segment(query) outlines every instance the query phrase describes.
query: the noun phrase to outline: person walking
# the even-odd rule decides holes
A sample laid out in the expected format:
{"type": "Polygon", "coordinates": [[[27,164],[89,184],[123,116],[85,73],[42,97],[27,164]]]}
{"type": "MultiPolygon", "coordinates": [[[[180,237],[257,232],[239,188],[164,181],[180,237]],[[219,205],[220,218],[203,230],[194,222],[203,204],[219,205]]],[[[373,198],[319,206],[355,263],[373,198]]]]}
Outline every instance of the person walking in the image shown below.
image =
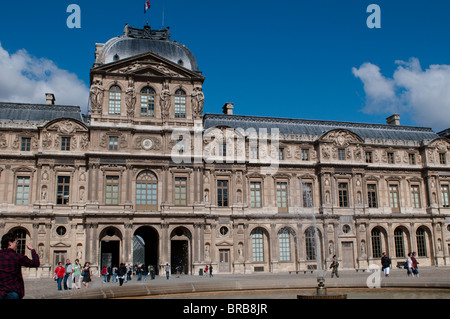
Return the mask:
{"type": "Polygon", "coordinates": [[[334,255],[332,259],[332,262],[330,266],[330,269],[332,269],[331,277],[332,279],[335,274],[338,279],[339,277],[338,271],[339,263],[336,255],[334,255]]]}
{"type": "Polygon", "coordinates": [[[119,280],[119,285],[122,286],[124,281],[127,274],[127,268],[126,268],[124,263],[121,263],[117,271],[117,277],[119,280]]]}
{"type": "Polygon", "coordinates": [[[390,275],[391,259],[387,256],[385,252],[384,253],[383,251],[381,260],[382,268],[382,269],[385,275],[385,277],[389,277],[390,275]]]}
{"type": "Polygon", "coordinates": [[[412,276],[413,272],[412,274],[412,261],[411,257],[412,253],[411,252],[409,253],[408,254],[407,260],[405,264],[407,271],[407,275],[408,277],[412,276]]]}
{"type": "Polygon", "coordinates": [[[89,282],[93,281],[92,280],[92,275],[89,262],[88,263],[87,261],[83,267],[82,274],[82,283],[87,289],[89,286],[89,282]]]}
{"type": "Polygon", "coordinates": [[[64,289],[65,290],[71,290],[72,288],[72,282],[73,266],[68,258],[66,261],[64,279],[63,283],[64,289]]]}
{"type": "Polygon", "coordinates": [[[73,267],[73,276],[76,290],[81,288],[81,266],[78,259],[76,259],[74,264],[73,267]]]}
{"type": "Polygon", "coordinates": [[[24,267],[36,268],[40,266],[40,261],[38,255],[31,245],[27,244],[27,249],[31,250],[32,259],[30,259],[23,254],[17,253],[17,237],[12,233],[3,234],[1,241],[0,260],[0,299],[24,299],[25,291],[21,268],[24,267]]]}
{"type": "Polygon", "coordinates": [[[411,256],[412,266],[412,270],[413,274],[415,277],[419,277],[418,264],[418,263],[415,257],[416,256],[416,252],[413,252],[411,256]]]}
{"type": "Polygon", "coordinates": [[[170,267],[168,263],[167,262],[165,268],[166,276],[167,280],[169,280],[170,272],[170,267]]]}
{"type": "Polygon", "coordinates": [[[208,275],[208,271],[209,269],[207,264],[205,267],[204,273],[205,272],[204,274],[207,278],[208,275]]]}
{"type": "Polygon", "coordinates": [[[210,276],[211,277],[213,277],[213,267],[211,263],[209,268],[210,276]]]}
{"type": "Polygon", "coordinates": [[[117,275],[118,268],[115,264],[112,269],[113,274],[112,277],[112,281],[113,283],[117,282],[118,273],[117,275]]]}
{"type": "Polygon", "coordinates": [[[57,287],[58,291],[61,291],[62,289],[62,282],[64,278],[65,273],[65,269],[62,265],[62,262],[59,262],[58,265],[55,270],[55,274],[54,277],[57,282],[57,287]]]}
{"type": "Polygon", "coordinates": [[[106,265],[102,268],[101,275],[105,277],[104,278],[103,283],[106,283],[107,281],[108,270],[106,266],[106,265]]]}

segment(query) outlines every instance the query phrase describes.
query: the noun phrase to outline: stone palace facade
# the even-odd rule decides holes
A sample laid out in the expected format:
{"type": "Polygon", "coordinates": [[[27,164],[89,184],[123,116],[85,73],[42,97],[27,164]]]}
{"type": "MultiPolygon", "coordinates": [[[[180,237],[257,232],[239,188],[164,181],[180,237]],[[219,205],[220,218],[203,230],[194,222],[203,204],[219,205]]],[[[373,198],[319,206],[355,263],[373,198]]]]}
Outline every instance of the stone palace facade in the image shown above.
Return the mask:
{"type": "Polygon", "coordinates": [[[191,51],[183,45],[170,39],[169,30],[136,29],[126,25],[123,35],[96,46],[96,60],[91,72],[90,106],[88,115],[82,114],[79,106],[57,106],[54,95],[47,94],[47,104],[0,103],[0,235],[10,231],[16,232],[20,240],[19,249],[26,254],[25,243],[30,241],[41,257],[41,268],[23,271],[29,277],[49,277],[57,262],[67,258],[90,262],[94,268],[122,263],[155,265],[159,271],[167,263],[187,274],[195,274],[206,265],[213,265],[215,273],[239,273],[300,271],[327,266],[335,253],[344,269],[365,269],[371,264],[380,264],[381,253],[385,252],[392,258],[394,266],[405,261],[408,252],[415,251],[421,266],[446,266],[450,264],[450,142],[447,131],[438,134],[427,128],[401,126],[398,115],[389,116],[387,124],[367,124],[233,115],[233,103],[225,103],[222,114],[203,114],[204,96],[202,90],[204,78],[191,51]]]}

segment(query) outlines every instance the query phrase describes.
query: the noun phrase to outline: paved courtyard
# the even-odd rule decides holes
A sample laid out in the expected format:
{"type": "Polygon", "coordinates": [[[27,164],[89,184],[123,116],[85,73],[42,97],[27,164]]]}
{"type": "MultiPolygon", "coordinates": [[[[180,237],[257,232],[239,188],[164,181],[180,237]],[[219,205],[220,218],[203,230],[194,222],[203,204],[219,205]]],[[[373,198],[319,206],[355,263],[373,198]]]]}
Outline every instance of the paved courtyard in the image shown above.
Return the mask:
{"type": "MultiPolygon", "coordinates": [[[[121,287],[116,283],[103,283],[103,278],[97,277],[90,283],[89,288],[73,289],[69,291],[57,291],[57,283],[51,279],[25,279],[25,299],[94,299],[131,298],[143,296],[155,296],[164,295],[169,298],[173,295],[182,296],[188,293],[203,293],[201,298],[208,298],[208,292],[212,293],[224,291],[234,291],[276,289],[313,289],[317,287],[317,274],[309,272],[300,272],[298,273],[286,273],[274,274],[268,273],[241,275],[237,274],[218,274],[211,277],[192,275],[171,276],[169,280],[162,276],[158,276],[152,281],[149,276],[145,281],[137,281],[137,277],[133,276],[132,280],[127,282],[121,287]]],[[[366,272],[351,270],[343,270],[339,272],[340,278],[331,278],[330,271],[325,274],[325,283],[327,288],[365,288],[369,287],[404,288],[416,288],[420,287],[450,289],[450,267],[429,267],[420,269],[420,277],[406,277],[406,270],[400,269],[392,269],[390,277],[386,277],[380,272],[366,272]]]]}

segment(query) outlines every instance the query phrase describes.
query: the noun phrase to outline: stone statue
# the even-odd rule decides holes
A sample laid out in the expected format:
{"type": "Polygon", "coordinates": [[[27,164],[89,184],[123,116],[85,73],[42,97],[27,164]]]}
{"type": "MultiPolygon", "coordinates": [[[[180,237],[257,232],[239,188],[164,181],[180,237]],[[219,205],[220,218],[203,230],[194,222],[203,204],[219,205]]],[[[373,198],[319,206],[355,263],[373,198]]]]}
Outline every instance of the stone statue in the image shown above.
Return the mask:
{"type": "Polygon", "coordinates": [[[171,94],[169,90],[169,85],[168,81],[165,81],[162,86],[162,90],[160,94],[160,100],[161,116],[164,120],[165,119],[169,117],[170,103],[170,98],[171,94]]]}
{"type": "Polygon", "coordinates": [[[128,117],[134,117],[135,108],[136,100],[136,95],[134,85],[134,81],[132,80],[130,80],[128,84],[128,89],[127,87],[126,93],[125,100],[127,108],[127,113],[128,117]]]}
{"type": "Polygon", "coordinates": [[[95,79],[93,83],[90,90],[90,94],[91,108],[92,112],[96,113],[100,113],[102,112],[102,108],[104,95],[104,88],[102,85],[102,81],[98,79],[95,79]]]}
{"type": "Polygon", "coordinates": [[[193,117],[196,118],[201,117],[203,114],[204,99],[204,95],[201,87],[195,87],[193,92],[191,96],[192,96],[191,100],[193,117]]]}

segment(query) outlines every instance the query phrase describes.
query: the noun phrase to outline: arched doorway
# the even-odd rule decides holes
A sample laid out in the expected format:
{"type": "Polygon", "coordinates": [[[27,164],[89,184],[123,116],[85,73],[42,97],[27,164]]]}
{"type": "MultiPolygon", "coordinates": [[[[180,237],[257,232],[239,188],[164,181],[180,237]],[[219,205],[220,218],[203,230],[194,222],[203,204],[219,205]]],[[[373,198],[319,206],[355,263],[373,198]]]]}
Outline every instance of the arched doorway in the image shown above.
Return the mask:
{"type": "Polygon", "coordinates": [[[159,261],[159,235],[157,231],[152,227],[148,226],[142,226],[135,231],[133,238],[133,264],[140,265],[153,266],[155,270],[158,269],[159,261]]]}
{"type": "Polygon", "coordinates": [[[181,273],[189,274],[191,270],[190,268],[191,262],[191,246],[192,236],[189,230],[184,227],[178,227],[172,231],[171,236],[171,272],[176,273],[178,268],[181,273]]]}
{"type": "Polygon", "coordinates": [[[100,258],[101,256],[100,264],[100,268],[101,270],[104,266],[109,267],[109,266],[114,267],[114,266],[118,267],[120,262],[120,251],[122,240],[122,234],[117,228],[113,227],[106,227],[100,234],[100,258]]]}

